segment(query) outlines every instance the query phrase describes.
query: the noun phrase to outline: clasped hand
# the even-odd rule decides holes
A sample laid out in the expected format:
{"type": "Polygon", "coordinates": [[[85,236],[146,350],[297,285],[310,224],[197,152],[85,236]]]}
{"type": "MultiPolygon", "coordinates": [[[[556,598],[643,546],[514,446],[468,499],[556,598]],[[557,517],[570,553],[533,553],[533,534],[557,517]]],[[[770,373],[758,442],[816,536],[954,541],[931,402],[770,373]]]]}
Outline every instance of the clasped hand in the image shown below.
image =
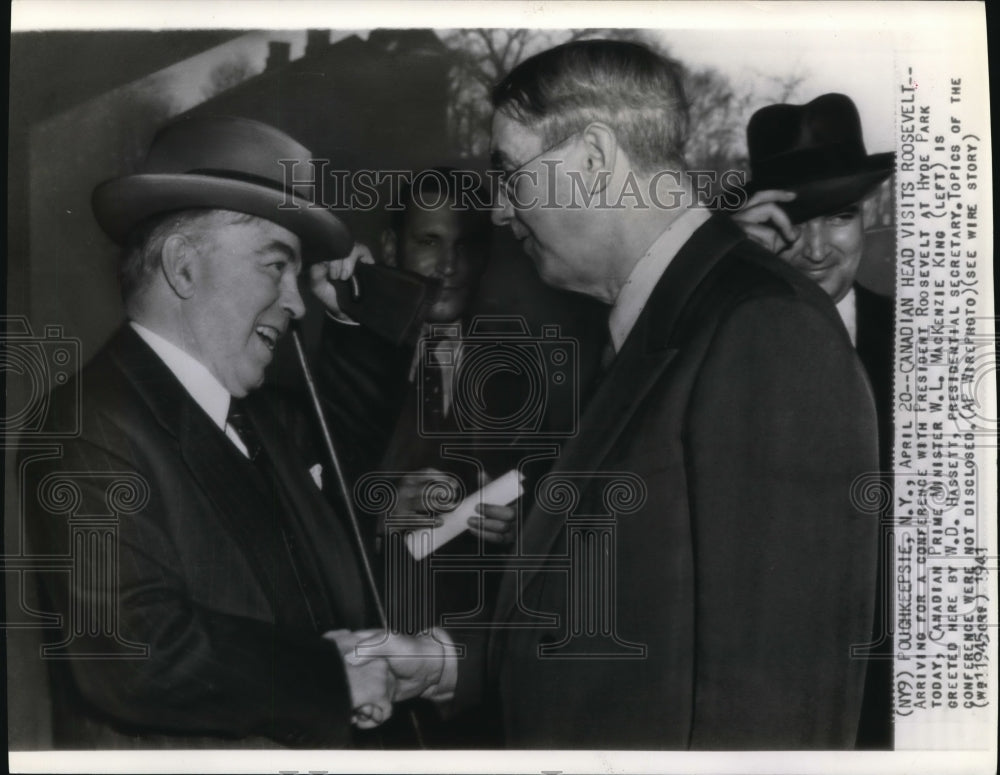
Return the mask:
{"type": "Polygon", "coordinates": [[[447,657],[445,645],[431,634],[409,636],[378,630],[349,631],[338,630],[325,633],[324,637],[337,643],[342,658],[350,689],[352,706],[352,723],[362,729],[370,729],[379,726],[391,717],[394,703],[417,697],[432,699],[447,699],[453,687],[442,685],[447,657]]]}

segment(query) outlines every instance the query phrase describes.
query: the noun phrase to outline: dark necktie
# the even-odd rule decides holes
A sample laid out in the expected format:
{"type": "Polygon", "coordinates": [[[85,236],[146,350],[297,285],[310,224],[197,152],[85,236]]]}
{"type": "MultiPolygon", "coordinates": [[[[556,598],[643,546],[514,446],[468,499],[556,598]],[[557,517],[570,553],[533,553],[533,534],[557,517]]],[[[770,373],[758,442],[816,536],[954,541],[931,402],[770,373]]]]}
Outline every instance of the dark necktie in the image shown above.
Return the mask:
{"type": "Polygon", "coordinates": [[[227,424],[235,430],[247,449],[249,459],[252,461],[256,460],[262,448],[260,440],[247,415],[243,403],[240,399],[232,398],[230,404],[226,420],[227,424]]]}

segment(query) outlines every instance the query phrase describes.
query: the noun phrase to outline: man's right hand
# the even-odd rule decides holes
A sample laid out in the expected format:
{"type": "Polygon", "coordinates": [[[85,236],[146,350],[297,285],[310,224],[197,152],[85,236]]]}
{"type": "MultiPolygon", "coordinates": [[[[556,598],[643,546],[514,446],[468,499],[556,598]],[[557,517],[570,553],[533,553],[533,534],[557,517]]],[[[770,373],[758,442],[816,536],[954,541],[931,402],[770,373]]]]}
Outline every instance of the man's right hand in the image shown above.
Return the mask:
{"type": "Polygon", "coordinates": [[[375,631],[351,632],[345,629],[325,632],[323,637],[336,643],[343,659],[345,672],[348,679],[352,708],[352,723],[362,729],[371,729],[385,722],[391,717],[393,709],[393,697],[396,692],[395,678],[387,661],[380,659],[356,659],[356,649],[358,642],[371,638],[375,631]]]}
{"type": "Polygon", "coordinates": [[[346,281],[352,276],[358,262],[371,264],[375,263],[370,249],[362,243],[355,243],[349,255],[343,258],[324,262],[313,263],[309,268],[311,289],[313,293],[323,304],[329,314],[337,320],[350,321],[351,319],[342,312],[337,297],[337,290],[334,283],[338,281],[346,281]]]}
{"type": "Polygon", "coordinates": [[[732,219],[743,229],[747,236],[773,253],[777,253],[798,239],[799,229],[792,222],[780,203],[793,201],[796,197],[795,192],[780,190],[763,190],[755,193],[741,210],[731,215],[732,219]]]}
{"type": "Polygon", "coordinates": [[[458,503],[462,493],[460,481],[455,476],[431,467],[427,467],[403,475],[398,481],[396,487],[396,508],[394,513],[398,515],[407,515],[420,514],[429,511],[432,515],[442,513],[451,509],[458,503]]]}
{"type": "Polygon", "coordinates": [[[431,633],[415,636],[410,636],[378,630],[368,630],[351,634],[357,639],[350,651],[344,657],[345,664],[355,669],[369,665],[372,661],[383,662],[392,673],[393,680],[391,686],[393,702],[400,702],[417,697],[432,699],[442,699],[454,692],[455,671],[446,671],[446,663],[456,658],[444,644],[431,633]]]}
{"type": "MultiPolygon", "coordinates": [[[[429,467],[406,474],[398,480],[396,491],[397,499],[394,514],[402,516],[430,512],[434,527],[439,527],[444,523],[438,515],[458,506],[462,493],[460,482],[455,476],[434,468],[429,467]]],[[[475,515],[470,516],[467,521],[469,529],[489,543],[508,545],[514,543],[517,511],[514,507],[489,504],[477,504],[475,515]]]]}

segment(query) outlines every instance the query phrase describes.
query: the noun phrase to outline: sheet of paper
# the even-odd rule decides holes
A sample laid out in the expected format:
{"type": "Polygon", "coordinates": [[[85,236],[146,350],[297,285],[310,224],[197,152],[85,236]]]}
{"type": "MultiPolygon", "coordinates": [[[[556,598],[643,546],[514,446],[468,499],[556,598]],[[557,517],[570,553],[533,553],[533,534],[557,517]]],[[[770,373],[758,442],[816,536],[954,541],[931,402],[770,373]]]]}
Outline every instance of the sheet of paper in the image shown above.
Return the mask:
{"type": "Polygon", "coordinates": [[[467,519],[476,514],[476,506],[481,503],[507,505],[511,503],[523,494],[523,475],[514,469],[496,479],[481,489],[462,500],[456,508],[442,515],[443,523],[440,527],[415,530],[406,535],[406,545],[415,559],[421,560],[468,529],[467,519]]]}

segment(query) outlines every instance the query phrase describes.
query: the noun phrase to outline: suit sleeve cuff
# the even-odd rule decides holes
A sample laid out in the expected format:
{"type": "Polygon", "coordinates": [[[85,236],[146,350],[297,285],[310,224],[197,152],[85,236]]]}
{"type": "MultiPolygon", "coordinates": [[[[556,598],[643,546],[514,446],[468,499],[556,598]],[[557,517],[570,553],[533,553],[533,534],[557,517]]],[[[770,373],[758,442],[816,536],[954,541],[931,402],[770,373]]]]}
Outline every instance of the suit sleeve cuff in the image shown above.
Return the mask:
{"type": "Polygon", "coordinates": [[[446,631],[440,628],[434,628],[431,636],[442,645],[442,656],[443,664],[440,676],[437,682],[424,691],[420,696],[436,703],[448,703],[454,698],[458,675],[457,650],[451,638],[446,631]]]}

